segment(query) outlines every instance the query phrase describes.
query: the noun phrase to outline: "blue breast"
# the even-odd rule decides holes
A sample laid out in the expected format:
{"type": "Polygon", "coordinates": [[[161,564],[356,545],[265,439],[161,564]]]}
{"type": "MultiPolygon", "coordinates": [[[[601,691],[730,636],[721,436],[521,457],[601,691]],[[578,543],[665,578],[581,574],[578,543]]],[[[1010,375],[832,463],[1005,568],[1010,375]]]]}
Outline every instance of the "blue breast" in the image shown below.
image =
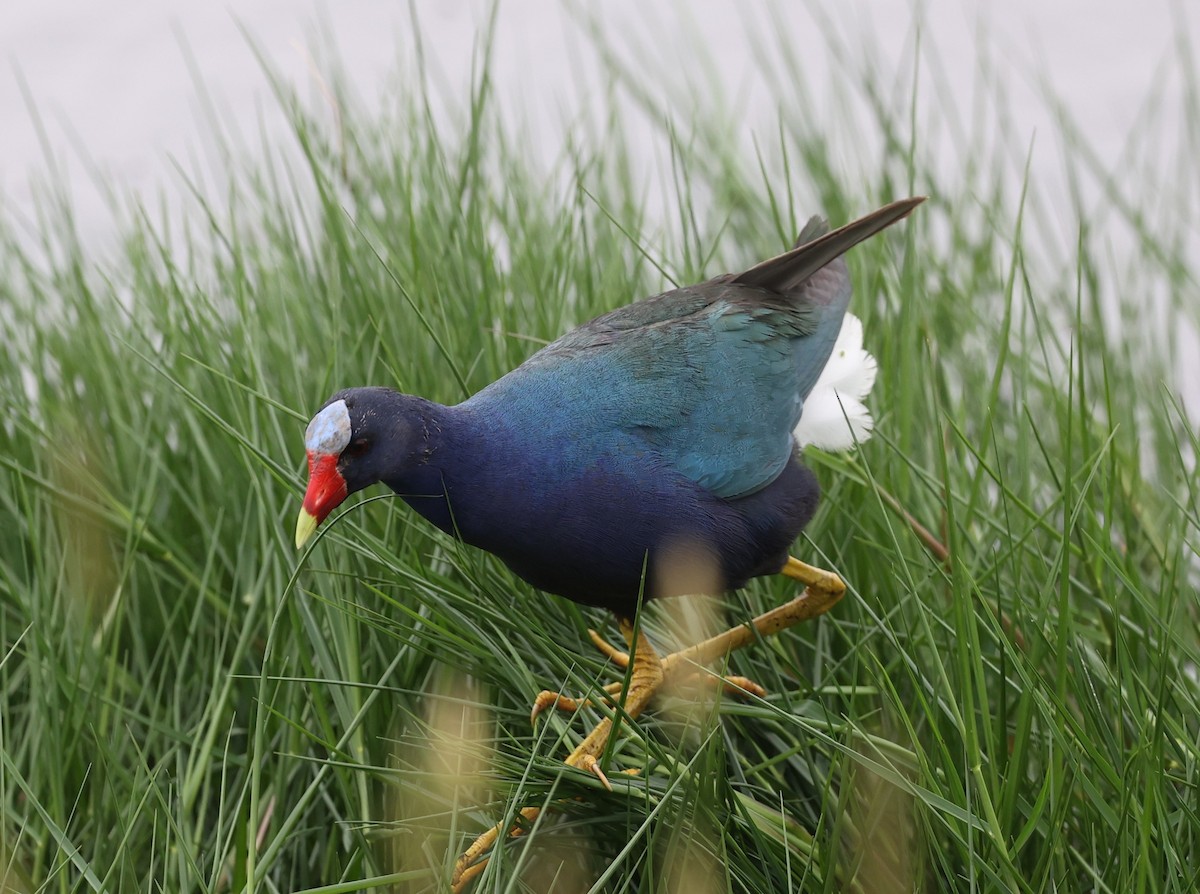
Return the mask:
{"type": "Polygon", "coordinates": [[[553,423],[553,413],[537,428],[515,425],[516,419],[508,413],[494,416],[464,405],[448,409],[440,422],[440,443],[428,464],[389,484],[423,515],[444,530],[500,557],[519,575],[541,589],[584,603],[606,606],[622,614],[632,614],[639,599],[665,595],[652,574],[656,559],[680,545],[707,550],[720,570],[722,588],[740,587],[750,577],[779,570],[786,558],[786,550],[815,511],[818,493],[814,475],[796,461],[790,461],[770,485],[738,500],[721,499],[670,467],[659,452],[629,438],[618,438],[611,429],[592,429],[590,438],[553,423]]]}

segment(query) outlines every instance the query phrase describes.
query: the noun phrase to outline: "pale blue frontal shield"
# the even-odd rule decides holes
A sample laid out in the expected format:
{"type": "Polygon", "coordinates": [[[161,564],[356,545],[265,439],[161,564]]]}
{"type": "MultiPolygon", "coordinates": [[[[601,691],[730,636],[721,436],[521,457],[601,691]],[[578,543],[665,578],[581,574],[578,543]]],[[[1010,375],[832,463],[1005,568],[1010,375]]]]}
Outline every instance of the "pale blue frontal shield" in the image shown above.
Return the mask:
{"type": "Polygon", "coordinates": [[[351,435],[351,422],[347,406],[344,400],[338,400],[323,409],[312,419],[307,428],[305,436],[305,447],[308,452],[325,454],[340,455],[349,443],[351,435]]]}

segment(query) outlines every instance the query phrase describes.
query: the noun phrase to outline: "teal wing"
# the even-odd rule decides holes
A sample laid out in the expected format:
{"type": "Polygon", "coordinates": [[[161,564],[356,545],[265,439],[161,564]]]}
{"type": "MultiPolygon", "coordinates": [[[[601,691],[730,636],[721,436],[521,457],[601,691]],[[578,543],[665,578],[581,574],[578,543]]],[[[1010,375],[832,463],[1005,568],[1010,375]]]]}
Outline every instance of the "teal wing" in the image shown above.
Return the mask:
{"type": "Polygon", "coordinates": [[[723,279],[654,296],[596,319],[539,352],[520,368],[477,396],[503,397],[507,413],[525,416],[525,425],[547,433],[562,429],[590,450],[619,455],[633,443],[653,452],[660,462],[718,496],[730,498],[749,494],[769,484],[782,470],[793,453],[791,432],[800,418],[804,399],[829,352],[816,364],[809,361],[816,340],[833,342],[823,316],[829,299],[838,304],[850,291],[845,265],[835,262],[787,296],[723,279]],[[505,387],[511,375],[520,375],[519,388],[505,387]]]}
{"type": "Polygon", "coordinates": [[[503,414],[504,424],[555,442],[554,461],[586,464],[599,455],[612,462],[644,463],[647,455],[724,499],[748,495],[770,484],[786,466],[794,450],[792,435],[806,399],[830,356],[852,289],[842,254],[854,245],[908,214],[922,199],[909,199],[890,205],[833,232],[818,218],[809,221],[794,249],[737,274],[653,296],[599,317],[551,344],[467,402],[503,414]]]}

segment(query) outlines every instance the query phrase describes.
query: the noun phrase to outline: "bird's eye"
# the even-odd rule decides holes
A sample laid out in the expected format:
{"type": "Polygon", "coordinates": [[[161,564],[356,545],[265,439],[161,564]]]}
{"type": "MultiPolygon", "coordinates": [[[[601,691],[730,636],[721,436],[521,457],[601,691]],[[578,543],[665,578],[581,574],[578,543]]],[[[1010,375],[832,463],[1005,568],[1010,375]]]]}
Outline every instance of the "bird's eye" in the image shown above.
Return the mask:
{"type": "Polygon", "coordinates": [[[370,445],[369,440],[364,437],[360,437],[351,442],[343,452],[344,455],[356,456],[366,452],[370,445]]]}

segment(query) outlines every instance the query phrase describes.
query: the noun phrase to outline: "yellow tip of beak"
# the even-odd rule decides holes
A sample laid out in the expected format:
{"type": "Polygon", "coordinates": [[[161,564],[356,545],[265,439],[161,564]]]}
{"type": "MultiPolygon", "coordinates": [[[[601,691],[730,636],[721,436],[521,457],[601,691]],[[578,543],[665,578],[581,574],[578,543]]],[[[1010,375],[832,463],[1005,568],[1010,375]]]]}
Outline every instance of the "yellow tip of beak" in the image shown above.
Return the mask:
{"type": "Polygon", "coordinates": [[[319,523],[316,517],[303,508],[298,517],[296,529],[295,541],[297,549],[301,549],[312,536],[315,532],[319,523]]]}

